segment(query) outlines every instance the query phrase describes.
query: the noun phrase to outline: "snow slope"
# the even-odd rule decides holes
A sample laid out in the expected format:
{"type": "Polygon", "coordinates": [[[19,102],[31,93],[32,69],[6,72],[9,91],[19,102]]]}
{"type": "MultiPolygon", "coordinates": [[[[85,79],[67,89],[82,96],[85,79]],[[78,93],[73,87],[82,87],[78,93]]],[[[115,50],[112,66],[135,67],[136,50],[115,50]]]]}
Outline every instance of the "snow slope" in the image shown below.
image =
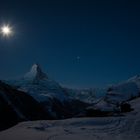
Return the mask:
{"type": "Polygon", "coordinates": [[[135,76],[131,78],[124,82],[120,83],[116,85],[111,86],[108,90],[106,98],[106,101],[113,103],[120,103],[124,101],[126,101],[139,96],[140,94],[140,78],[139,76],[135,76]]]}
{"type": "Polygon", "coordinates": [[[136,110],[119,117],[113,117],[93,118],[74,118],[65,120],[49,121],[41,121],[25,122],[21,123],[14,127],[2,132],[0,132],[0,140],[12,140],[10,139],[19,140],[70,140],[100,140],[133,140],[139,140],[140,138],[140,98],[139,98],[132,101],[131,102],[132,107],[136,110]]]}

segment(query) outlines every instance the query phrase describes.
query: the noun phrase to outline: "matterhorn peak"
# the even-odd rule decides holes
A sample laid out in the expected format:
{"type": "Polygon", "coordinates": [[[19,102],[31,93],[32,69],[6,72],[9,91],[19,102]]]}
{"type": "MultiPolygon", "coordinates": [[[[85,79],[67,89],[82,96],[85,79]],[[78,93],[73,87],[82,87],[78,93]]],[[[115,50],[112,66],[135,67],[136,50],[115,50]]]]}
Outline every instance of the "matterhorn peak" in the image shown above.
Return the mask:
{"type": "Polygon", "coordinates": [[[24,79],[35,80],[43,80],[49,78],[47,76],[42,70],[39,64],[36,63],[32,65],[31,70],[27,73],[25,74],[24,79]]]}

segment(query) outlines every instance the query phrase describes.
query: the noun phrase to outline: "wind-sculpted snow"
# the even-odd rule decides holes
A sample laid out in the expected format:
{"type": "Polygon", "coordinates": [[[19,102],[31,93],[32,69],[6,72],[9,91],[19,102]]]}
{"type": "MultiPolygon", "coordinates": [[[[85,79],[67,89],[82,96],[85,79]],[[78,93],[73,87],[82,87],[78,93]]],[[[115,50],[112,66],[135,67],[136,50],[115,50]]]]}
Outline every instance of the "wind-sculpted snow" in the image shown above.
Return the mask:
{"type": "Polygon", "coordinates": [[[65,120],[49,121],[45,121],[25,122],[21,123],[14,127],[8,130],[4,131],[0,133],[0,140],[12,140],[10,139],[19,140],[70,140],[100,140],[139,140],[140,138],[140,99],[137,99],[130,102],[132,106],[135,110],[124,115],[119,117],[112,117],[92,118],[74,118],[65,120]]]}

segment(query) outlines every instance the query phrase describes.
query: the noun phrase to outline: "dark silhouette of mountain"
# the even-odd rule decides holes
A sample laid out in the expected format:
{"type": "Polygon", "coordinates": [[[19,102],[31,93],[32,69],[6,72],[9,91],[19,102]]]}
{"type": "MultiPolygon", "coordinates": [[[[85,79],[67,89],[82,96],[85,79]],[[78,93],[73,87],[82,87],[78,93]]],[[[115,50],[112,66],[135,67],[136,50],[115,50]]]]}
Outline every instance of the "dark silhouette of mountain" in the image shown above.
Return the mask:
{"type": "Polygon", "coordinates": [[[0,130],[7,128],[19,122],[19,121],[32,120],[46,119],[50,119],[50,117],[41,105],[29,95],[27,93],[20,91],[19,91],[8,85],[0,81],[0,130]]]}

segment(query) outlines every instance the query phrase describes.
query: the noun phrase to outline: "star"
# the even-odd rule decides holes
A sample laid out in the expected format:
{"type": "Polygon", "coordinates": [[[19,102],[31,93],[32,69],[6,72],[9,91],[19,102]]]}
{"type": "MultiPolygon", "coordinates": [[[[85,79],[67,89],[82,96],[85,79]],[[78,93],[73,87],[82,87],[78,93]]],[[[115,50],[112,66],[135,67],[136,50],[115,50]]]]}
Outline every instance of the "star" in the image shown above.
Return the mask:
{"type": "Polygon", "coordinates": [[[3,25],[0,29],[1,34],[6,37],[10,36],[10,34],[11,36],[13,32],[11,27],[8,25],[3,25]]]}
{"type": "Polygon", "coordinates": [[[80,61],[81,57],[79,56],[77,56],[76,60],[77,58],[77,61],[80,61]]]}

